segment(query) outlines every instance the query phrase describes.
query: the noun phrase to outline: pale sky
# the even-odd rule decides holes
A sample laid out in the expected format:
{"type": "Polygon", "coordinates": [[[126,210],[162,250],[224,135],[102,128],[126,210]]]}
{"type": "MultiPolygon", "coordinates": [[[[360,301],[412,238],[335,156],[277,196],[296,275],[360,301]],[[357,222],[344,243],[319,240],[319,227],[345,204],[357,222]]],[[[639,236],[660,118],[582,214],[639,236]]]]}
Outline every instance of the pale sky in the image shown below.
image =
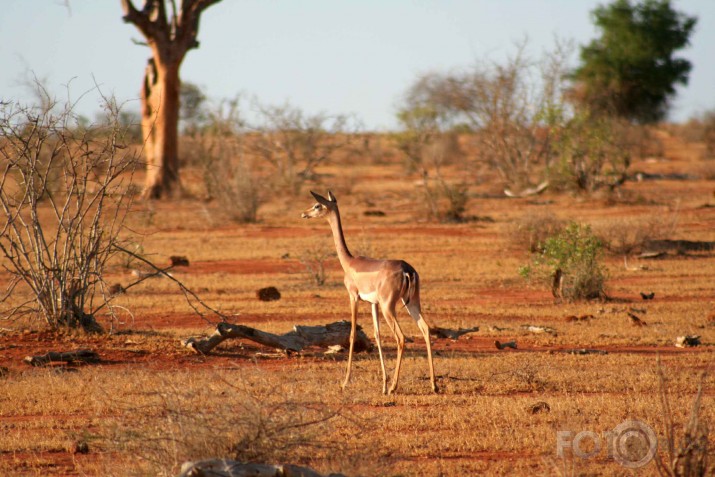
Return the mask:
{"type": "MultiPolygon", "coordinates": [[[[514,51],[514,44],[527,36],[533,56],[553,46],[555,37],[572,40],[583,46],[596,36],[589,14],[602,1],[580,0],[224,0],[204,11],[199,34],[200,48],[189,52],[182,66],[181,79],[198,84],[213,99],[256,96],[263,104],[280,104],[287,101],[309,113],[355,114],[369,130],[395,129],[395,104],[420,73],[468,67],[480,58],[499,61],[514,51]]],[[[69,12],[63,0],[3,0],[0,21],[0,100],[31,100],[22,82],[30,74],[45,79],[52,93],[60,99],[67,98],[67,85],[73,101],[87,91],[76,110],[92,119],[99,109],[100,97],[93,89],[96,81],[105,95],[114,95],[129,108],[138,111],[138,94],[149,49],[132,43],[131,39],[142,39],[135,27],[122,22],[120,0],[69,0],[69,12]]],[[[681,121],[715,106],[715,0],[673,0],[675,9],[700,17],[689,48],[678,53],[693,63],[689,86],[681,88],[671,110],[671,119],[681,121]]]]}

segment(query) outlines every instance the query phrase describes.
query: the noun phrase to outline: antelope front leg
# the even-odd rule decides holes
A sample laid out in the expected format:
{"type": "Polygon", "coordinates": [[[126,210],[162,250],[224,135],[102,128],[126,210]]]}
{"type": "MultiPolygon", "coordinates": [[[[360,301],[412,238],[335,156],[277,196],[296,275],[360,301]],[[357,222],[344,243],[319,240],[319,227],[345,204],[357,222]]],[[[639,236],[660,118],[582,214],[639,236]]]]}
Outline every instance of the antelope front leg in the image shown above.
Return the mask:
{"type": "Polygon", "coordinates": [[[378,305],[374,303],[372,305],[372,313],[374,328],[374,334],[378,349],[382,373],[383,383],[382,390],[383,394],[387,394],[387,380],[386,371],[381,345],[381,341],[379,328],[378,305]]]}
{"type": "Polygon", "coordinates": [[[351,319],[351,330],[349,342],[349,352],[347,365],[346,376],[344,381],[341,387],[344,389],[348,383],[350,378],[351,372],[351,366],[356,332],[357,316],[357,312],[358,298],[350,293],[351,319]]]}

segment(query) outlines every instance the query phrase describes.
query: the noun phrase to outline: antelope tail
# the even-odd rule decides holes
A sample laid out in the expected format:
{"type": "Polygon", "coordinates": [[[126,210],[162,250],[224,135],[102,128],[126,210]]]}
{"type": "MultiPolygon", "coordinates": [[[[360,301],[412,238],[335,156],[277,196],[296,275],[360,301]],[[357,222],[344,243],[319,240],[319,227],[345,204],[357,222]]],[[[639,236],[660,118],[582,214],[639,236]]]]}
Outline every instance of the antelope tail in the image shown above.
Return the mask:
{"type": "Polygon", "coordinates": [[[418,280],[415,272],[403,272],[403,278],[402,285],[400,294],[406,307],[409,304],[413,297],[416,289],[418,280]]]}

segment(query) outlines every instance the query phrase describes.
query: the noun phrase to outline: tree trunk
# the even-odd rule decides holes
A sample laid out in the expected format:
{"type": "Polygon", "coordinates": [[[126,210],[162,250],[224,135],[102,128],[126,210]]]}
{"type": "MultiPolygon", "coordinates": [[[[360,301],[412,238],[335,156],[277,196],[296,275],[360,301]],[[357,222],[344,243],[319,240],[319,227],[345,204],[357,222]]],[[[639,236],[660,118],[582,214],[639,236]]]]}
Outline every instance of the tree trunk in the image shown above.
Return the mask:
{"type": "Polygon", "coordinates": [[[145,140],[146,173],[144,193],[145,198],[155,199],[178,196],[181,191],[179,178],[178,131],[180,100],[180,91],[179,64],[168,65],[157,62],[155,57],[150,60],[146,70],[142,95],[143,102],[142,129],[145,140]]]}
{"type": "Polygon", "coordinates": [[[199,46],[197,39],[200,16],[203,11],[221,0],[184,0],[180,2],[161,0],[143,0],[141,8],[137,9],[133,0],[120,0],[124,21],[135,25],[146,39],[146,43],[152,50],[152,57],[146,70],[141,94],[142,104],[142,130],[145,141],[146,173],[144,198],[159,198],[176,196],[180,194],[178,144],[179,92],[180,87],[179,68],[187,51],[199,46]]]}

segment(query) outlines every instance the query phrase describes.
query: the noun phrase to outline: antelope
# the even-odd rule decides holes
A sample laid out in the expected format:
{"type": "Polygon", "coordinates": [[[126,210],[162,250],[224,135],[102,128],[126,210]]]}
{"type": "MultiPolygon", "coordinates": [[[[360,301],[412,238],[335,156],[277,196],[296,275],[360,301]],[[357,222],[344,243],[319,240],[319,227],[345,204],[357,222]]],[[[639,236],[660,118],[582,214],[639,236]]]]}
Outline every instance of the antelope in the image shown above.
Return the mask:
{"type": "Polygon", "coordinates": [[[336,197],[328,191],[328,199],[312,191],[310,192],[317,202],[302,213],[302,218],[326,218],[330,226],[339,260],[344,272],[344,283],[349,295],[351,312],[351,328],[346,376],[342,384],[342,390],[346,387],[350,379],[354,344],[356,332],[358,301],[365,301],[371,304],[375,339],[379,354],[382,373],[382,394],[392,394],[397,388],[405,342],[405,337],[396,319],[396,306],[401,302],[416,323],[425,340],[429,367],[431,388],[433,392],[437,392],[430,340],[430,327],[421,313],[419,275],[411,265],[402,260],[383,260],[351,255],[346,244],[336,197]],[[381,312],[396,341],[397,347],[396,365],[391,385],[387,389],[387,375],[382,351],[379,328],[378,307],[381,312]]]}

